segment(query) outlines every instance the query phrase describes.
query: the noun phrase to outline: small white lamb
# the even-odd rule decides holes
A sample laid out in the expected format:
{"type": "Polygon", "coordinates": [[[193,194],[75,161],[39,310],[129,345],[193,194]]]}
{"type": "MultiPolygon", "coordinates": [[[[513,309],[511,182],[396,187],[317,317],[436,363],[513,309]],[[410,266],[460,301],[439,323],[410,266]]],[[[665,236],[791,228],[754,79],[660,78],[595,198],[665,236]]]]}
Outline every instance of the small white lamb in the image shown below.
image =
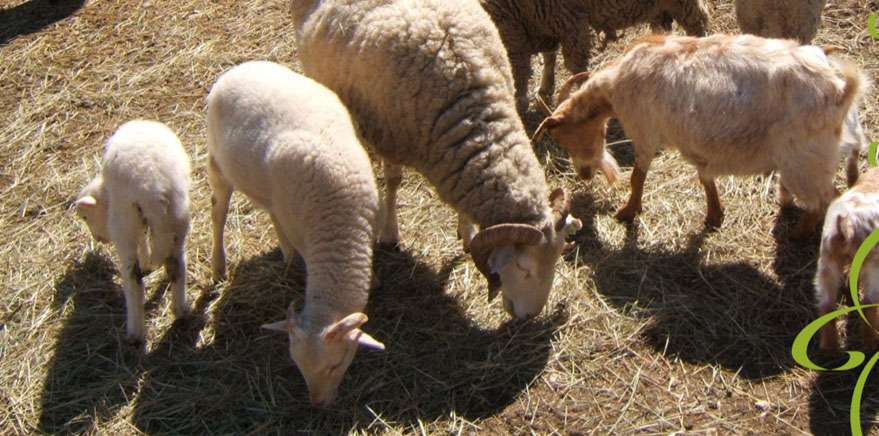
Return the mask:
{"type": "Polygon", "coordinates": [[[335,400],[338,387],[359,346],[382,350],[385,346],[359,329],[368,319],[363,311],[367,302],[372,274],[372,254],[378,207],[378,194],[369,158],[359,141],[349,114],[334,93],[323,86],[280,65],[269,62],[248,62],[233,68],[221,75],[208,96],[208,177],[212,188],[213,254],[212,258],[214,279],[225,276],[224,226],[232,190],[239,190],[271,215],[285,260],[289,261],[298,251],[307,265],[306,305],[299,316],[289,305],[287,319],[262,327],[288,333],[290,354],[306,380],[312,404],[323,407],[335,400]]]}
{"type": "MultiPolygon", "coordinates": [[[[815,279],[817,307],[820,316],[836,309],[839,288],[843,286],[844,268],[850,265],[857,251],[869,234],[879,227],[879,169],[873,168],[862,174],[855,186],[833,201],[828,208],[824,223],[820,251],[815,279]]],[[[879,258],[874,251],[867,256],[860,273],[863,284],[864,296],[861,304],[872,304],[879,303],[879,258]]],[[[863,309],[872,327],[862,323],[862,335],[865,348],[876,349],[879,344],[879,335],[875,329],[879,327],[879,311],[875,308],[863,309]]],[[[839,347],[839,337],[835,322],[830,322],[822,328],[820,338],[820,349],[832,352],[839,347]]]]}
{"type": "Polygon", "coordinates": [[[106,143],[101,172],[81,191],[75,204],[79,215],[85,220],[94,238],[100,242],[113,242],[119,258],[127,311],[127,339],[131,342],[141,342],[145,339],[144,290],[142,279],[144,272],[163,264],[170,280],[173,293],[173,312],[178,319],[189,312],[185,294],[186,282],[186,267],[184,251],[184,242],[189,229],[190,216],[189,207],[190,167],[189,158],[175,133],[163,124],[155,121],[136,120],[123,123],[106,143]],[[149,231],[149,246],[146,242],[149,231]]]}

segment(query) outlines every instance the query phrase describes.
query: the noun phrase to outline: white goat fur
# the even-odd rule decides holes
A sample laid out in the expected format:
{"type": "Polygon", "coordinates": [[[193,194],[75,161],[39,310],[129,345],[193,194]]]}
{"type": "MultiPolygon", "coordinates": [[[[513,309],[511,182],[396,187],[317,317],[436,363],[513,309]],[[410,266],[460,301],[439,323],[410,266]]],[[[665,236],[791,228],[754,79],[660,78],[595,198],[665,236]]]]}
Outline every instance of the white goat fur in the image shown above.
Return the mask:
{"type": "Polygon", "coordinates": [[[801,237],[811,233],[835,193],[832,182],[835,173],[844,118],[867,83],[861,72],[849,63],[829,57],[818,47],[800,46],[793,41],[765,39],[749,35],[717,35],[704,38],[652,36],[638,42],[616,62],[595,74],[545,121],[540,131],[547,129],[567,150],[582,173],[589,173],[593,167],[601,167],[612,179],[616,177],[616,162],[605,152],[604,133],[607,120],[613,116],[620,121],[635,147],[635,168],[632,174],[632,194],[627,205],[617,214],[621,220],[631,220],[640,211],[643,182],[652,160],[661,146],[677,148],[686,161],[696,166],[708,200],[708,225],[719,226],[724,218],[714,182],[715,176],[757,174],[777,170],[780,175],[780,192],[783,203],[791,202],[790,192],[802,200],[808,212],[793,236],[801,237]]]}
{"type": "Polygon", "coordinates": [[[225,275],[224,226],[233,189],[241,191],[260,207],[268,211],[274,224],[285,260],[290,261],[298,251],[307,266],[307,283],[304,309],[298,316],[290,305],[287,319],[264,327],[287,332],[290,342],[290,353],[306,380],[312,402],[317,405],[327,405],[334,400],[340,382],[355,354],[358,344],[381,349],[382,345],[358,328],[368,319],[362,312],[367,302],[372,275],[372,254],[378,204],[376,185],[368,156],[359,141],[348,113],[335,94],[323,86],[280,65],[268,62],[248,62],[228,70],[217,80],[208,97],[208,125],[209,181],[213,191],[213,272],[216,280],[225,275]]]}
{"type": "MultiPolygon", "coordinates": [[[[873,168],[862,174],[857,184],[834,201],[828,208],[823,228],[820,251],[815,278],[816,300],[819,315],[823,315],[836,309],[839,289],[844,285],[844,268],[852,263],[855,254],[869,234],[879,227],[879,169],[873,168]]],[[[861,268],[860,277],[863,288],[862,304],[872,304],[879,303],[879,259],[874,250],[867,257],[861,268]]],[[[874,308],[867,308],[864,312],[873,328],[865,325],[862,331],[865,345],[869,348],[875,348],[877,344],[877,335],[874,328],[879,327],[879,312],[874,308]]],[[[835,323],[831,322],[821,330],[821,349],[830,350],[838,348],[838,334],[835,323]]]]}
{"type": "Polygon", "coordinates": [[[176,317],[183,317],[188,311],[185,293],[186,283],[186,268],[184,246],[190,219],[189,205],[190,169],[189,158],[176,135],[166,125],[154,121],[134,120],[121,125],[106,143],[101,172],[81,191],[76,202],[78,213],[87,223],[94,238],[103,242],[113,242],[119,259],[127,311],[127,338],[133,342],[143,341],[145,334],[143,273],[163,264],[170,281],[173,294],[173,310],[176,317]],[[149,232],[149,246],[146,236],[149,232]]]}

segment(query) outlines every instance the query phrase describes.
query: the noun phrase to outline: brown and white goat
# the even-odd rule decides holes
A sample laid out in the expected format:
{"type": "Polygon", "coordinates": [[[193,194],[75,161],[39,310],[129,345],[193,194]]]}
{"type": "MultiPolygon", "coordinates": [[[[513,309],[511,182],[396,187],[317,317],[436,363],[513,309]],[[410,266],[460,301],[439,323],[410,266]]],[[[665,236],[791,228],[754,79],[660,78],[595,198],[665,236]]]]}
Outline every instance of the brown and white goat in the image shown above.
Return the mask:
{"type": "MultiPolygon", "coordinates": [[[[879,227],[879,168],[873,168],[861,175],[857,184],[838,198],[829,206],[825,219],[815,280],[818,314],[823,315],[836,309],[839,288],[844,284],[843,269],[851,263],[857,251],[869,234],[879,227]]],[[[863,304],[872,304],[879,303],[879,256],[871,252],[867,257],[860,271],[864,292],[863,304]]],[[[865,348],[875,349],[879,343],[879,335],[875,329],[879,327],[879,310],[875,308],[863,309],[871,325],[863,325],[862,334],[865,348]]],[[[838,334],[835,323],[830,322],[821,329],[820,346],[823,350],[833,350],[838,348],[838,334]]]]}
{"type": "MultiPolygon", "coordinates": [[[[828,204],[837,195],[832,183],[839,157],[839,145],[845,117],[867,82],[859,69],[850,63],[828,57],[820,47],[798,45],[795,41],[768,39],[747,35],[718,35],[702,38],[653,35],[637,42],[616,62],[592,75],[537,128],[535,139],[547,131],[568,151],[581,177],[590,178],[594,168],[601,169],[612,183],[618,178],[618,165],[605,148],[606,123],[612,116],[618,119],[634,144],[635,166],[631,176],[631,196],[616,218],[630,222],[641,211],[644,182],[653,157],[662,146],[678,149],[685,160],[695,166],[707,197],[707,226],[720,227],[724,216],[714,180],[718,176],[760,174],[775,170],[780,174],[779,197],[783,204],[792,203],[791,193],[801,199],[807,211],[793,235],[796,239],[812,233],[828,204]]],[[[560,92],[560,98],[566,97],[574,82],[583,81],[583,74],[573,77],[560,92]]]]}

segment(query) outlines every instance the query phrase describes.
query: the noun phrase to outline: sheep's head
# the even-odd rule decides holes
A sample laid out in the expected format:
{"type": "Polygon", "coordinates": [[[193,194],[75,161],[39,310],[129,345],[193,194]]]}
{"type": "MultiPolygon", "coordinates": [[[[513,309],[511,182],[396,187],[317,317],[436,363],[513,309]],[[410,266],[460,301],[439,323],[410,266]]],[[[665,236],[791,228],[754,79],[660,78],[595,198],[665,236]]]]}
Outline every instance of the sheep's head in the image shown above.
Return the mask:
{"type": "Polygon", "coordinates": [[[94,239],[105,243],[109,241],[108,220],[108,206],[104,194],[102,178],[98,176],[91,181],[79,194],[75,203],[77,213],[86,223],[94,239]]]}
{"type": "Polygon", "coordinates": [[[504,308],[513,317],[523,319],[535,316],[541,311],[546,302],[553,283],[556,262],[566,247],[566,237],[582,228],[582,223],[569,215],[570,203],[563,189],[557,189],[549,196],[552,207],[552,219],[541,228],[526,224],[500,224],[481,230],[473,239],[470,246],[472,256],[478,269],[488,280],[489,302],[502,290],[504,308]]]}
{"type": "Polygon", "coordinates": [[[328,406],[335,400],[338,388],[345,373],[350,365],[359,346],[383,351],[385,346],[358,328],[369,319],[362,313],[353,313],[315,333],[309,333],[299,323],[292,305],[288,309],[288,316],[285,320],[261,326],[269,330],[287,333],[289,338],[289,352],[304,378],[308,387],[310,402],[317,407],[328,406]]]}
{"type": "Polygon", "coordinates": [[[540,124],[535,132],[534,141],[538,140],[545,134],[551,134],[570,156],[580,177],[587,180],[592,178],[596,169],[601,170],[611,184],[619,178],[619,169],[616,161],[606,150],[605,140],[607,123],[613,112],[607,100],[593,89],[588,84],[567,98],[574,83],[588,79],[588,73],[581,73],[574,76],[561,87],[560,98],[566,98],[553,113],[540,124]]]}

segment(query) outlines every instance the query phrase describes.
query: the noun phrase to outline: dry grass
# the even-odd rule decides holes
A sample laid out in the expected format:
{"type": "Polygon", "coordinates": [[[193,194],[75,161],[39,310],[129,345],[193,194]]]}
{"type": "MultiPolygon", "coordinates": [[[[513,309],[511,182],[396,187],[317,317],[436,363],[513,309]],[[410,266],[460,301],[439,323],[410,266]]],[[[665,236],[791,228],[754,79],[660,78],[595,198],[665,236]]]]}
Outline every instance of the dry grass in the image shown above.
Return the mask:
{"type": "MultiPolygon", "coordinates": [[[[848,431],[848,405],[857,373],[816,374],[796,367],[788,353],[793,336],[813,317],[811,280],[818,239],[799,245],[786,242],[795,213],[778,214],[771,179],[723,179],[720,186],[728,217],[720,232],[703,232],[704,199],[694,171],[671,152],[656,160],[647,185],[644,215],[631,229],[611,219],[629,191],[627,186],[575,181],[563,155],[549,142],[536,147],[553,185],[563,185],[573,193],[575,215],[585,221],[578,248],[560,264],[557,284],[545,314],[534,323],[508,323],[499,303],[485,304],[485,284],[455,240],[453,216],[418,175],[407,173],[401,198],[402,252],[377,252],[376,267],[383,284],[371,297],[367,330],[388,345],[387,353],[360,352],[343,384],[340,402],[328,411],[309,408],[304,383],[286,353],[286,339],[259,330],[259,324],[282,317],[287,302],[302,300],[303,268],[284,268],[267,217],[236,195],[227,230],[231,272],[229,281],[215,286],[209,281],[209,194],[204,171],[204,96],[218,73],[246,59],[269,59],[296,66],[296,52],[284,1],[181,0],[165,1],[94,0],[89,3],[0,0],[0,212],[0,391],[0,434],[75,432],[114,434],[153,433],[532,433],[673,433],[842,434],[848,431]],[[161,273],[148,277],[148,345],[143,352],[124,346],[124,305],[110,250],[92,243],[70,209],[73,196],[96,170],[102,142],[124,119],[155,118],[172,126],[192,153],[195,170],[193,200],[194,220],[187,251],[195,318],[173,323],[161,273]]],[[[876,0],[831,0],[818,41],[842,47],[876,78],[879,44],[864,31],[867,12],[879,10],[876,0]]],[[[730,0],[716,1],[714,30],[735,31],[730,0]]],[[[871,388],[863,406],[864,427],[876,432],[879,394],[871,388]]],[[[876,135],[879,99],[872,95],[863,114],[869,135],[876,135]]],[[[626,42],[622,40],[594,58],[596,66],[617,55],[626,42]]],[[[629,146],[614,148],[624,168],[632,165],[629,146]]]]}

